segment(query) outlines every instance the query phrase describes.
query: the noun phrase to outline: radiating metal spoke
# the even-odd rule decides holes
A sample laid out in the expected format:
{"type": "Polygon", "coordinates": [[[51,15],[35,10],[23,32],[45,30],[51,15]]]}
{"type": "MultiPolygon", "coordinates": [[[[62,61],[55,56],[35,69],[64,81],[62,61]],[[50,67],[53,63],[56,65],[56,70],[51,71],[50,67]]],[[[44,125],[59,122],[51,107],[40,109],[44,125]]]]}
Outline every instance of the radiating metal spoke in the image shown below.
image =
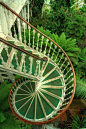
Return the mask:
{"type": "Polygon", "coordinates": [[[56,110],[54,106],[43,94],[39,91],[40,94],[46,101],[54,110],[56,110]]]}
{"type": "Polygon", "coordinates": [[[34,96],[26,112],[25,116],[25,118],[31,106],[34,99],[34,96]]]}
{"type": "Polygon", "coordinates": [[[37,101],[37,94],[36,92],[35,99],[35,110],[34,119],[36,119],[36,113],[37,101]]]}
{"type": "Polygon", "coordinates": [[[42,109],[45,117],[46,117],[46,113],[43,105],[40,97],[38,93],[38,95],[39,101],[42,109]]]}
{"type": "Polygon", "coordinates": [[[45,84],[53,81],[58,79],[62,77],[63,76],[60,76],[53,78],[46,81],[42,82],[42,84],[45,84]]]}
{"type": "Polygon", "coordinates": [[[44,88],[57,89],[62,89],[66,86],[59,86],[47,85],[41,85],[40,88],[44,88]]]}
{"type": "Polygon", "coordinates": [[[43,78],[43,80],[53,72],[56,68],[55,66],[53,69],[46,74],[43,78]]]}
{"type": "Polygon", "coordinates": [[[62,100],[62,98],[50,92],[43,89],[40,89],[40,90],[49,95],[55,98],[62,100]]]}
{"type": "Polygon", "coordinates": [[[27,97],[23,98],[16,101],[15,102],[15,103],[23,100],[30,97],[30,95],[27,97]]]}
{"type": "Polygon", "coordinates": [[[27,91],[19,87],[19,89],[20,89],[25,92],[29,93],[31,93],[27,91]]]}
{"type": "Polygon", "coordinates": [[[32,97],[28,99],[18,110],[18,111],[29,101],[32,97]]]}
{"type": "Polygon", "coordinates": [[[30,95],[28,94],[15,94],[18,95],[30,95]]]}
{"type": "Polygon", "coordinates": [[[24,83],[25,87],[27,87],[27,88],[31,93],[31,91],[24,83]]]}
{"type": "Polygon", "coordinates": [[[40,72],[40,61],[39,63],[39,74],[40,72]]]}

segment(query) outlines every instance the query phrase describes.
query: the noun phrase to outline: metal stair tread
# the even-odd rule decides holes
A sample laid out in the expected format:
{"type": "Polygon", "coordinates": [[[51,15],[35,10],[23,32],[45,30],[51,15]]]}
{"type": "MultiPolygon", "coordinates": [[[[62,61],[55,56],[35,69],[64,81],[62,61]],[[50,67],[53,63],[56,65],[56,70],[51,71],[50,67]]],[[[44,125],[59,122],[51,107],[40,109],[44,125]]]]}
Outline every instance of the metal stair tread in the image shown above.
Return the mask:
{"type": "MultiPolygon", "coordinates": [[[[15,106],[17,110],[22,116],[23,117],[26,119],[30,120],[35,121],[34,117],[35,111],[34,109],[35,105],[35,99],[33,96],[31,99],[31,93],[35,94],[34,93],[35,87],[35,82],[27,82],[29,83],[25,83],[25,84],[29,89],[30,87],[31,92],[29,93],[27,93],[19,88],[18,89],[15,95],[15,106]],[[24,94],[21,96],[19,95],[24,94]],[[32,89],[31,87],[32,85],[32,89]],[[32,100],[33,98],[33,102],[32,100]],[[28,109],[29,107],[29,111],[28,109]],[[27,115],[26,113],[27,111],[27,115]]],[[[47,98],[49,102],[50,100],[49,104],[39,92],[39,95],[37,97],[36,114],[36,121],[41,121],[41,119],[46,119],[42,108],[41,105],[40,101],[41,101],[44,107],[44,109],[46,113],[47,116],[51,114],[52,114],[52,113],[55,109],[53,109],[53,108],[54,105],[56,109],[57,107],[58,103],[59,105],[60,100],[55,98],[55,97],[48,95],[45,93],[41,92],[46,98],[46,100],[47,98]],[[38,99],[40,98],[41,100],[38,99]],[[52,104],[53,106],[51,106],[52,104]],[[51,102],[51,105],[50,104],[51,102]]],[[[60,96],[62,96],[62,89],[55,89],[53,90],[48,88],[48,89],[45,88],[46,91],[50,91],[52,93],[56,94],[60,96]]],[[[19,86],[20,87],[29,92],[29,90],[24,87],[24,84],[24,83],[19,86]]]]}

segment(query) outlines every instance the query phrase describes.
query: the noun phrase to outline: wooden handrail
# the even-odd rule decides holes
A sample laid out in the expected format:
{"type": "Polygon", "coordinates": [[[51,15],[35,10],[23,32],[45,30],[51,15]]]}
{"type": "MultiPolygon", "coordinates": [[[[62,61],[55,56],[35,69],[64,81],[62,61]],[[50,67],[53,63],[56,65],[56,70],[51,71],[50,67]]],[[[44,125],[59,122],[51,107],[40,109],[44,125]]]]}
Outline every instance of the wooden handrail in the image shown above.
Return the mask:
{"type": "Polygon", "coordinates": [[[28,55],[32,57],[38,59],[36,60],[40,60],[47,61],[47,57],[44,57],[42,58],[35,55],[19,47],[14,44],[11,43],[0,37],[0,41],[6,44],[7,45],[12,47],[28,55]]]}

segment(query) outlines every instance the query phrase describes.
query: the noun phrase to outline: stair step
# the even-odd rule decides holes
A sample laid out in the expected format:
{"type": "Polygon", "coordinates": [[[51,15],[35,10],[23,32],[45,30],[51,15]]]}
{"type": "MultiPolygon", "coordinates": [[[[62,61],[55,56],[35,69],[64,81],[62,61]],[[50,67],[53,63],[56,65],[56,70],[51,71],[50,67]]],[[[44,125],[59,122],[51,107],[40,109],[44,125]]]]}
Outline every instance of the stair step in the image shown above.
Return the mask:
{"type": "MultiPolygon", "coordinates": [[[[36,89],[37,91],[37,85],[35,81],[31,81],[29,80],[23,81],[23,78],[22,81],[21,85],[17,83],[18,84],[16,88],[15,89],[13,88],[15,92],[15,94],[13,93],[10,94],[14,94],[15,98],[15,100],[14,102],[11,98],[11,102],[13,106],[14,104],[14,111],[16,107],[16,109],[18,114],[20,114],[22,118],[29,120],[33,122],[39,122],[44,121],[50,118],[51,116],[51,115],[55,114],[55,109],[56,111],[60,101],[59,97],[63,96],[62,95],[62,88],[58,89],[58,85],[56,89],[53,88],[53,85],[50,86],[52,87],[46,88],[46,85],[43,89],[43,85],[42,87],[40,82],[40,87],[37,92],[36,89]],[[16,89],[17,87],[17,91],[16,89]]],[[[18,82],[21,82],[21,78],[20,81],[18,82]]]]}

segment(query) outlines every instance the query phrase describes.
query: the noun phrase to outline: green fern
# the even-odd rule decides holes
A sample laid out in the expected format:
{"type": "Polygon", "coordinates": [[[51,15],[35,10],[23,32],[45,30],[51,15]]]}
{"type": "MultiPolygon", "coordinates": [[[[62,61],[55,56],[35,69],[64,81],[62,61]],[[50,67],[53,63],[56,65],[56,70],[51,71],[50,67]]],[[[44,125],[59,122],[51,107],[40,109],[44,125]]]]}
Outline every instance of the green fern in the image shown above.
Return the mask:
{"type": "Polygon", "coordinates": [[[76,86],[75,97],[78,98],[79,97],[86,100],[86,82],[83,81],[78,78],[76,81],[76,86]]]}
{"type": "Polygon", "coordinates": [[[0,129],[21,129],[21,125],[22,125],[22,129],[27,129],[28,128],[29,129],[33,128],[31,127],[32,125],[31,124],[27,124],[19,120],[15,120],[8,112],[6,112],[3,114],[1,115],[6,118],[4,119],[3,117],[3,122],[1,123],[0,124],[0,129]],[[24,127],[25,128],[23,128],[23,127],[24,127]]]}
{"type": "Polygon", "coordinates": [[[13,116],[11,116],[7,113],[5,113],[5,116],[6,120],[2,123],[0,124],[0,128],[3,129],[21,129],[19,124],[11,117],[13,116]],[[9,119],[8,120],[8,118],[9,118],[9,119]]]}
{"type": "Polygon", "coordinates": [[[6,120],[6,119],[3,113],[1,111],[0,114],[0,121],[1,123],[6,120]]]}
{"type": "Polygon", "coordinates": [[[2,110],[3,111],[8,110],[10,107],[8,101],[8,95],[0,104],[0,112],[2,110]]]}
{"type": "Polygon", "coordinates": [[[5,88],[5,86],[8,82],[8,80],[5,80],[0,86],[0,91],[4,86],[5,88]]]}
{"type": "Polygon", "coordinates": [[[10,89],[12,85],[12,84],[13,83],[9,84],[4,87],[0,90],[0,102],[5,99],[8,94],[10,89]]]}
{"type": "Polygon", "coordinates": [[[77,43],[76,44],[76,39],[68,38],[67,40],[65,33],[62,33],[60,36],[59,38],[59,36],[55,34],[50,34],[52,33],[48,30],[44,30],[43,27],[41,27],[37,26],[37,27],[41,32],[45,34],[53,40],[59,45],[60,45],[70,58],[71,60],[74,64],[78,64],[78,60],[80,52],[81,52],[80,48],[76,45],[77,43]]]}
{"type": "Polygon", "coordinates": [[[82,120],[81,121],[79,117],[76,113],[75,116],[71,119],[73,119],[73,122],[71,126],[72,126],[72,129],[77,129],[86,128],[86,118],[85,118],[82,120]]]}

